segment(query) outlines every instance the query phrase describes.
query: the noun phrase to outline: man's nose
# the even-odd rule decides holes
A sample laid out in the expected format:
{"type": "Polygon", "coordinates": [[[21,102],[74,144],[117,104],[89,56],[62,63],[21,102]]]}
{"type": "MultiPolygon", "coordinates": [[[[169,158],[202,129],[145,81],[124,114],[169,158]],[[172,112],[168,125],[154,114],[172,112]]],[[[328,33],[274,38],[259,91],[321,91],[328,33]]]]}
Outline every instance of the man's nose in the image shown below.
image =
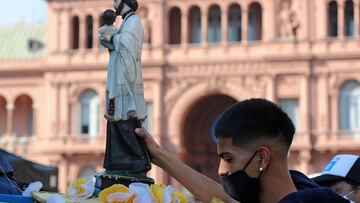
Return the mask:
{"type": "Polygon", "coordinates": [[[226,165],[223,160],[220,160],[220,162],[218,170],[218,175],[221,176],[226,176],[230,174],[229,169],[228,171],[228,167],[226,167],[226,165]]]}

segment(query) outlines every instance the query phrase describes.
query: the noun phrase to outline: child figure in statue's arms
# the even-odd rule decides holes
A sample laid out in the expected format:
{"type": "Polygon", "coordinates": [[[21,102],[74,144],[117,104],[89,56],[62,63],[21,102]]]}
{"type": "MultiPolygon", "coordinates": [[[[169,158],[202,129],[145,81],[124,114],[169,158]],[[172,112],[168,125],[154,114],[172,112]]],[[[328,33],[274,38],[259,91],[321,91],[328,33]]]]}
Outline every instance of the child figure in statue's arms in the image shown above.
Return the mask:
{"type": "Polygon", "coordinates": [[[111,37],[117,33],[118,31],[118,29],[112,24],[115,22],[116,16],[115,12],[113,10],[109,9],[108,9],[104,11],[102,15],[103,22],[105,25],[100,28],[99,31],[99,37],[101,45],[109,49],[109,52],[114,49],[114,45],[111,42],[111,37]],[[102,40],[104,38],[107,40],[102,40]]]}
{"type": "MultiPolygon", "coordinates": [[[[108,9],[103,12],[102,17],[103,23],[106,24],[99,29],[99,36],[100,42],[104,47],[108,48],[109,53],[114,49],[113,46],[114,46],[110,40],[112,36],[116,34],[119,30],[112,24],[115,22],[116,16],[115,12],[110,9],[108,9]],[[106,41],[102,40],[102,38],[106,38],[107,40],[106,41]]],[[[115,109],[114,99],[110,99],[107,108],[107,113],[105,114],[105,118],[109,120],[113,120],[115,109]]]]}

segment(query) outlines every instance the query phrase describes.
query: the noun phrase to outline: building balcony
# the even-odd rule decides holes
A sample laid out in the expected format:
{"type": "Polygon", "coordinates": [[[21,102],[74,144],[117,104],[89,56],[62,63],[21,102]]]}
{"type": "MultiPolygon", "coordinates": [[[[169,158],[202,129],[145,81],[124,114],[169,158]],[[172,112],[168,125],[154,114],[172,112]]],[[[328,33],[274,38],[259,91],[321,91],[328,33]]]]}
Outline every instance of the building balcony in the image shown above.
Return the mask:
{"type": "Polygon", "coordinates": [[[0,138],[0,144],[1,148],[10,152],[15,153],[20,155],[35,154],[99,154],[104,154],[105,150],[106,137],[102,135],[95,137],[90,137],[82,135],[68,135],[70,136],[44,138],[33,136],[21,137],[11,136],[13,137],[7,136],[0,138]]]}
{"type": "Polygon", "coordinates": [[[315,137],[316,137],[315,149],[320,151],[331,150],[337,151],[338,150],[356,150],[360,149],[360,131],[333,131],[331,132],[322,132],[316,133],[315,137]]]}

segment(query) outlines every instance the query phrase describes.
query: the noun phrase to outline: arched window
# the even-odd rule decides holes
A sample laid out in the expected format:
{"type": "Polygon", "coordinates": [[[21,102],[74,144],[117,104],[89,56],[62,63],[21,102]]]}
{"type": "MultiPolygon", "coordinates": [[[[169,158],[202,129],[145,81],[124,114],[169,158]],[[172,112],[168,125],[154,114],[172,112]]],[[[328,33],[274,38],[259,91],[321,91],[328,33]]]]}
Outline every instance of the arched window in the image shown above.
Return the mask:
{"type": "Polygon", "coordinates": [[[234,4],[229,7],[228,18],[228,35],[227,37],[229,42],[234,42],[241,41],[242,36],[241,33],[241,9],[239,5],[238,4],[234,4]]]}
{"type": "Polygon", "coordinates": [[[79,18],[78,16],[74,16],[72,19],[72,49],[79,49],[79,18]]]}
{"type": "Polygon", "coordinates": [[[360,85],[358,82],[354,81],[349,81],[344,84],[341,88],[340,93],[340,129],[344,130],[355,131],[359,131],[360,129],[360,85]]]}
{"type": "Polygon", "coordinates": [[[0,136],[2,136],[6,134],[7,126],[7,111],[6,107],[7,103],[4,97],[0,96],[0,136]]]}
{"type": "Polygon", "coordinates": [[[248,36],[248,40],[250,41],[254,41],[261,40],[262,38],[262,9],[260,4],[258,3],[253,3],[250,5],[249,14],[248,36]]]}
{"type": "Polygon", "coordinates": [[[189,37],[189,43],[193,43],[196,44],[201,42],[201,12],[199,7],[195,6],[191,8],[189,14],[188,23],[189,29],[188,27],[189,37]]]}
{"type": "Polygon", "coordinates": [[[172,44],[180,44],[181,42],[181,12],[179,8],[175,7],[170,10],[169,31],[169,43],[172,44]]]}
{"type": "Polygon", "coordinates": [[[98,135],[99,131],[99,98],[96,92],[92,90],[85,90],[80,96],[79,101],[78,116],[79,120],[78,118],[79,133],[83,135],[87,135],[91,137],[94,137],[98,135]]]}
{"type": "Polygon", "coordinates": [[[25,136],[29,136],[33,135],[33,104],[32,100],[29,96],[25,95],[23,95],[16,98],[15,103],[14,116],[13,120],[14,132],[16,136],[24,137],[25,136]]]}
{"type": "Polygon", "coordinates": [[[328,36],[330,37],[334,37],[338,36],[338,6],[336,1],[331,1],[328,5],[328,36]]]}
{"type": "Polygon", "coordinates": [[[208,42],[211,43],[220,43],[221,41],[221,14],[220,7],[216,5],[214,5],[210,7],[208,17],[208,42]]]}
{"type": "Polygon", "coordinates": [[[354,36],[354,5],[352,0],[347,0],[345,4],[345,35],[348,36],[354,36]]]}
{"type": "Polygon", "coordinates": [[[92,48],[93,46],[93,17],[90,15],[89,14],[86,18],[86,48],[92,48]]]}

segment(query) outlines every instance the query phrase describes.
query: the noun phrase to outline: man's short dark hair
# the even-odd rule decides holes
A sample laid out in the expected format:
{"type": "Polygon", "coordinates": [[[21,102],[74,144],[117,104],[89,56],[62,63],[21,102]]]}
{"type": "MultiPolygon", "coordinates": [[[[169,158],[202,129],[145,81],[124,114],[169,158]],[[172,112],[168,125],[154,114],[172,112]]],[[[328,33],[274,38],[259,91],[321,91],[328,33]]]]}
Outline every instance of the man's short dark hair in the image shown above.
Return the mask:
{"type": "Polygon", "coordinates": [[[295,132],[295,128],[291,120],[283,110],[273,103],[265,99],[255,98],[242,101],[235,104],[230,107],[220,116],[215,125],[215,134],[217,138],[232,138],[233,144],[239,146],[246,148],[251,144],[263,138],[271,140],[272,139],[277,139],[286,145],[287,149],[289,149],[295,132]]]}

